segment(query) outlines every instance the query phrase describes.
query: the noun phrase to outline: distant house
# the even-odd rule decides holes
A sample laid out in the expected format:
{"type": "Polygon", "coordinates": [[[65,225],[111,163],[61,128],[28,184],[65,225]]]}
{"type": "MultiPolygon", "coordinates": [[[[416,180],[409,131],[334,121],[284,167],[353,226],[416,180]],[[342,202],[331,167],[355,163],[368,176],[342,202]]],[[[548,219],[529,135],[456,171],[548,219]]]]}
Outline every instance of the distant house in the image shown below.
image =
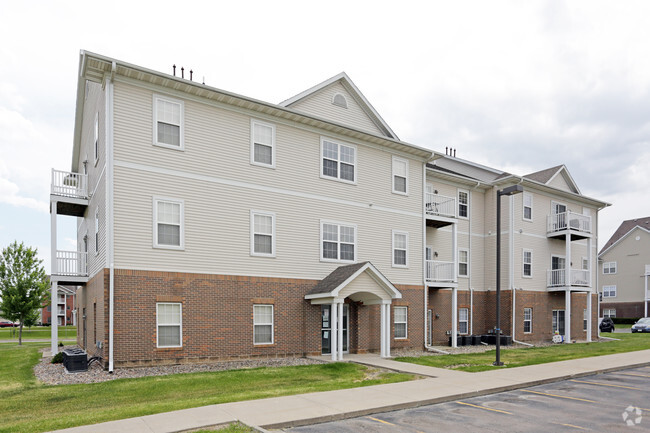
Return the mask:
{"type": "Polygon", "coordinates": [[[648,309],[650,277],[650,217],[646,217],[624,221],[604,246],[598,255],[600,268],[599,283],[598,289],[601,295],[600,312],[601,316],[636,318],[648,316],[648,309]]]}
{"type": "Polygon", "coordinates": [[[52,311],[56,311],[55,315],[58,326],[76,325],[76,312],[75,307],[76,287],[58,286],[57,301],[55,306],[49,305],[41,309],[41,324],[46,325],[51,325],[53,315],[52,311]]]}

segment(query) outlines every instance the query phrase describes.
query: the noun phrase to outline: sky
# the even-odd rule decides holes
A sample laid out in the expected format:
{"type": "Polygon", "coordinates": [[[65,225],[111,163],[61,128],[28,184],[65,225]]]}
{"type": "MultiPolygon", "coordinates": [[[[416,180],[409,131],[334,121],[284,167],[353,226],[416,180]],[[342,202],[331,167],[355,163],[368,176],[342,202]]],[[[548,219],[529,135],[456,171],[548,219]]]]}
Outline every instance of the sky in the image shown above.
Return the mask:
{"type": "MultiPolygon", "coordinates": [[[[623,220],[650,216],[650,25],[650,2],[644,1],[401,1],[198,1],[181,3],[164,0],[153,2],[0,1],[0,247],[17,240],[38,249],[48,272],[50,268],[50,218],[48,209],[51,168],[70,170],[79,51],[86,50],[169,74],[173,64],[194,70],[194,77],[211,86],[276,104],[344,70],[402,141],[444,153],[446,147],[455,148],[458,157],[521,175],[564,163],[584,195],[613,204],[599,213],[599,246],[603,245],[623,220]]],[[[58,216],[58,249],[76,249],[74,218],[58,216]]]]}

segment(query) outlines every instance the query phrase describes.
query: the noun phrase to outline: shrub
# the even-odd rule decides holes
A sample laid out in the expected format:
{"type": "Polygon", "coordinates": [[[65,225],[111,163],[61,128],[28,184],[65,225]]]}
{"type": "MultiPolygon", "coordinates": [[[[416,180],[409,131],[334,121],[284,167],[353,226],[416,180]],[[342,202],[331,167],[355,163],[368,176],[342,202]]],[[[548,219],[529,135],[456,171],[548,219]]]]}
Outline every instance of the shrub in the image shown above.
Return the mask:
{"type": "Polygon", "coordinates": [[[638,318],[630,318],[618,317],[614,317],[616,318],[612,318],[614,324],[630,324],[630,325],[635,323],[640,319],[638,318]]]}
{"type": "Polygon", "coordinates": [[[52,358],[51,363],[55,364],[64,362],[63,361],[63,353],[61,352],[59,352],[52,358]]]}

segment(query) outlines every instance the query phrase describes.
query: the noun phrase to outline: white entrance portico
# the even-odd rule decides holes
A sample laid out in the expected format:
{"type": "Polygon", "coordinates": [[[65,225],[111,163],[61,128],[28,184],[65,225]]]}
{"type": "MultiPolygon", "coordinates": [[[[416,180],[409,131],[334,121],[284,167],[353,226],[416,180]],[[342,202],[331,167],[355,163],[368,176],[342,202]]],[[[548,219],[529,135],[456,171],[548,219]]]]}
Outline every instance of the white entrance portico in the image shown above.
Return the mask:
{"type": "Polygon", "coordinates": [[[329,329],[330,333],[331,355],[334,361],[343,359],[344,302],[346,298],[365,306],[370,305],[380,305],[380,356],[385,357],[390,357],[391,328],[390,315],[392,299],[400,299],[402,296],[395,286],[369,262],[362,262],[337,268],[329,275],[318,283],[305,297],[313,305],[330,305],[331,309],[329,329]]]}

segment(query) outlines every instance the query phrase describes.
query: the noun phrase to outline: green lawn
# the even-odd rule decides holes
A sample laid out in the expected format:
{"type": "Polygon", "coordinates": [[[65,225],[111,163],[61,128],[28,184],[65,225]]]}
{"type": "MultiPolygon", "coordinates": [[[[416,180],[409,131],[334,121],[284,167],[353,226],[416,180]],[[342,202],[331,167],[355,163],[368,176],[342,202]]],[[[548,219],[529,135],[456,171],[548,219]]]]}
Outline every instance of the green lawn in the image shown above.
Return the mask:
{"type": "MultiPolygon", "coordinates": [[[[515,367],[581,358],[633,351],[650,349],[650,334],[630,334],[608,333],[603,336],[620,339],[620,341],[616,341],[570,344],[563,344],[544,347],[509,349],[501,347],[501,361],[508,367],[515,367]]],[[[406,357],[395,358],[400,361],[441,368],[455,369],[470,372],[484,371],[502,367],[496,367],[491,364],[495,361],[495,350],[489,350],[483,353],[476,353],[438,356],[406,357]]]]}
{"type": "MultiPolygon", "coordinates": [[[[23,339],[49,339],[51,335],[51,328],[48,326],[36,326],[31,328],[23,328],[23,339]]],[[[68,326],[62,327],[61,325],[58,329],[58,336],[60,341],[61,339],[68,340],[75,340],[77,336],[77,326],[68,326]]],[[[13,339],[18,340],[18,336],[19,328],[2,328],[0,331],[0,340],[6,340],[13,339]]]]}
{"type": "Polygon", "coordinates": [[[182,374],[134,379],[122,379],[96,384],[49,386],[39,383],[33,375],[32,369],[39,359],[38,348],[45,346],[41,343],[27,343],[20,347],[14,343],[0,343],[0,432],[40,432],[125,418],[220,403],[348,388],[404,381],[414,379],[411,375],[384,372],[375,378],[366,377],[372,369],[352,363],[340,363],[274,368],[263,368],[217,372],[182,374]]]}

